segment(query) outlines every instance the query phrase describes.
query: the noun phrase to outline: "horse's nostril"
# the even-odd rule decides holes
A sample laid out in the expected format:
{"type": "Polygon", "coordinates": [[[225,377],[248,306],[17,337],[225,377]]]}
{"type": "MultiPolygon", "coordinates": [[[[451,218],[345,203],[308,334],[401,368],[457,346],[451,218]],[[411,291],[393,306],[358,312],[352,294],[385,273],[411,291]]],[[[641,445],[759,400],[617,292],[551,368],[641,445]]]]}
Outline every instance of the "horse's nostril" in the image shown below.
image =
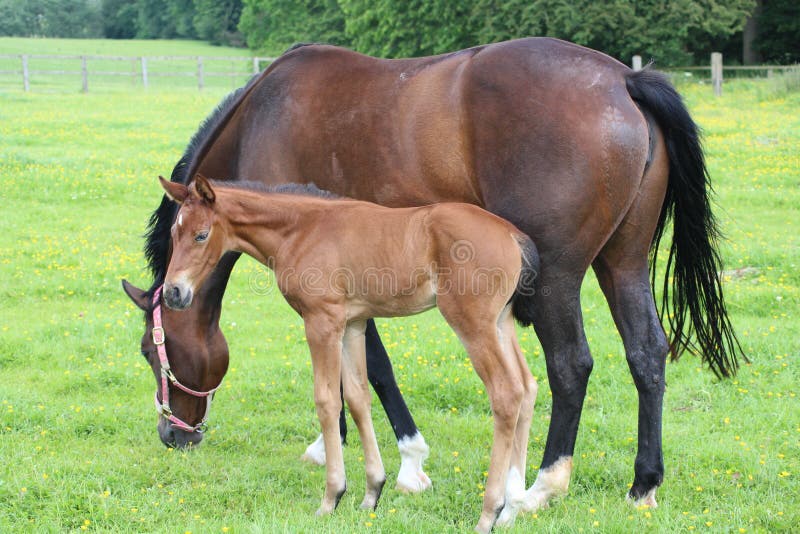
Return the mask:
{"type": "Polygon", "coordinates": [[[178,302],[180,299],[180,291],[179,287],[175,286],[173,286],[172,291],[172,297],[175,302],[178,302]]]}

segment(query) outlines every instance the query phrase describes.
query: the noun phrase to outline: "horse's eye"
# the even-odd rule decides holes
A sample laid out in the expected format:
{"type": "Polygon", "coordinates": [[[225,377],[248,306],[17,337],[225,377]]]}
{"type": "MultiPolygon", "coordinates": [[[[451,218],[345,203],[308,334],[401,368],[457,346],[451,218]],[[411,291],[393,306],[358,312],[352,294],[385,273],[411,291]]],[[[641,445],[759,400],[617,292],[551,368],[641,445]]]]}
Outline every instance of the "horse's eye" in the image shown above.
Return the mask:
{"type": "Polygon", "coordinates": [[[194,237],[195,241],[199,243],[199,242],[203,242],[207,240],[209,233],[208,231],[203,231],[205,232],[201,232],[194,237]]]}

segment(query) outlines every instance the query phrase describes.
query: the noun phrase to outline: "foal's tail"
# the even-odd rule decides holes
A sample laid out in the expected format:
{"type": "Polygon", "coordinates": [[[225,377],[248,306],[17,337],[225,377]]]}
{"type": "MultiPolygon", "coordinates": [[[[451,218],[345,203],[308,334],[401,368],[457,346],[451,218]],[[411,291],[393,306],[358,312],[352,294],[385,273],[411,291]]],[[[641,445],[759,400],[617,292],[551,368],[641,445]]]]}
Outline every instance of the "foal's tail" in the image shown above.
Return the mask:
{"type": "Polygon", "coordinates": [[[646,70],[628,74],[626,79],[627,89],[633,100],[655,119],[663,135],[669,159],[669,175],[666,195],[651,247],[650,264],[652,287],[656,286],[656,260],[661,239],[670,220],[673,224],[673,237],[667,260],[660,311],[661,321],[666,314],[672,334],[672,358],[676,360],[685,349],[698,354],[719,378],[735,375],[739,365],[738,356],[746,360],[727,313],[720,280],[721,261],[717,248],[717,241],[720,235],[711,207],[710,196],[712,192],[702,150],[698,128],[691,118],[679,95],[663,74],[646,70]]]}
{"type": "Polygon", "coordinates": [[[511,299],[512,309],[512,313],[515,319],[523,326],[530,326],[534,320],[534,283],[540,267],[540,261],[537,248],[531,239],[527,235],[519,233],[516,237],[520,249],[522,261],[522,266],[519,280],[514,294],[511,299]]]}

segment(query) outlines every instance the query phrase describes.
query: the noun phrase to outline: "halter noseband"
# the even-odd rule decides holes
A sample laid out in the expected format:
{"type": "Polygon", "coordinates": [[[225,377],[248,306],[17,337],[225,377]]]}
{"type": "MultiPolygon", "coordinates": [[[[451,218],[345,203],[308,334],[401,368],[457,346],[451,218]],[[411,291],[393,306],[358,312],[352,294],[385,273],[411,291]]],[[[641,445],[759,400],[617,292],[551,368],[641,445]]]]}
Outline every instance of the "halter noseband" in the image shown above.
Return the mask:
{"type": "Polygon", "coordinates": [[[201,433],[205,430],[214,392],[219,388],[221,384],[211,390],[203,392],[194,390],[181,384],[174,375],[170,367],[165,348],[165,332],[163,326],[161,314],[161,294],[163,286],[159,286],[153,296],[153,319],[152,338],[157,350],[160,363],[161,387],[163,402],[159,402],[158,395],[158,390],[156,390],[154,399],[157,412],[171,423],[172,427],[191,433],[196,432],[201,433]],[[169,383],[191,396],[206,398],[206,410],[202,419],[197,425],[191,426],[173,414],[169,402],[169,383]]]}

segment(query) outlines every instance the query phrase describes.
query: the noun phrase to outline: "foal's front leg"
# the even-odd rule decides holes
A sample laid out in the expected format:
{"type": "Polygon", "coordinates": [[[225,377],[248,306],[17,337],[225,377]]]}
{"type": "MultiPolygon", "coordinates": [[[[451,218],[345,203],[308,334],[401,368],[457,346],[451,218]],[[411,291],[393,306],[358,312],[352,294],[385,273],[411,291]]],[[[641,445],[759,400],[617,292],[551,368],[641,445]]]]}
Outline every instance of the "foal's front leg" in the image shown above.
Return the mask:
{"type": "Polygon", "coordinates": [[[343,346],[342,376],[344,396],[359,432],[364,453],[366,476],[366,492],[361,507],[365,509],[374,509],[380,497],[386,478],[385,472],[374,431],[371,415],[371,394],[368,387],[365,351],[365,329],[366,325],[364,321],[356,321],[348,325],[344,333],[343,346]]]}
{"type": "Polygon", "coordinates": [[[322,312],[304,315],[306,337],[311,354],[314,378],[314,394],[317,413],[322,430],[326,459],[326,489],[317,515],[329,514],[335,509],[346,490],[346,481],[341,441],[339,433],[338,422],[342,404],[340,392],[341,378],[341,363],[342,341],[345,323],[333,314],[322,312]]]}

